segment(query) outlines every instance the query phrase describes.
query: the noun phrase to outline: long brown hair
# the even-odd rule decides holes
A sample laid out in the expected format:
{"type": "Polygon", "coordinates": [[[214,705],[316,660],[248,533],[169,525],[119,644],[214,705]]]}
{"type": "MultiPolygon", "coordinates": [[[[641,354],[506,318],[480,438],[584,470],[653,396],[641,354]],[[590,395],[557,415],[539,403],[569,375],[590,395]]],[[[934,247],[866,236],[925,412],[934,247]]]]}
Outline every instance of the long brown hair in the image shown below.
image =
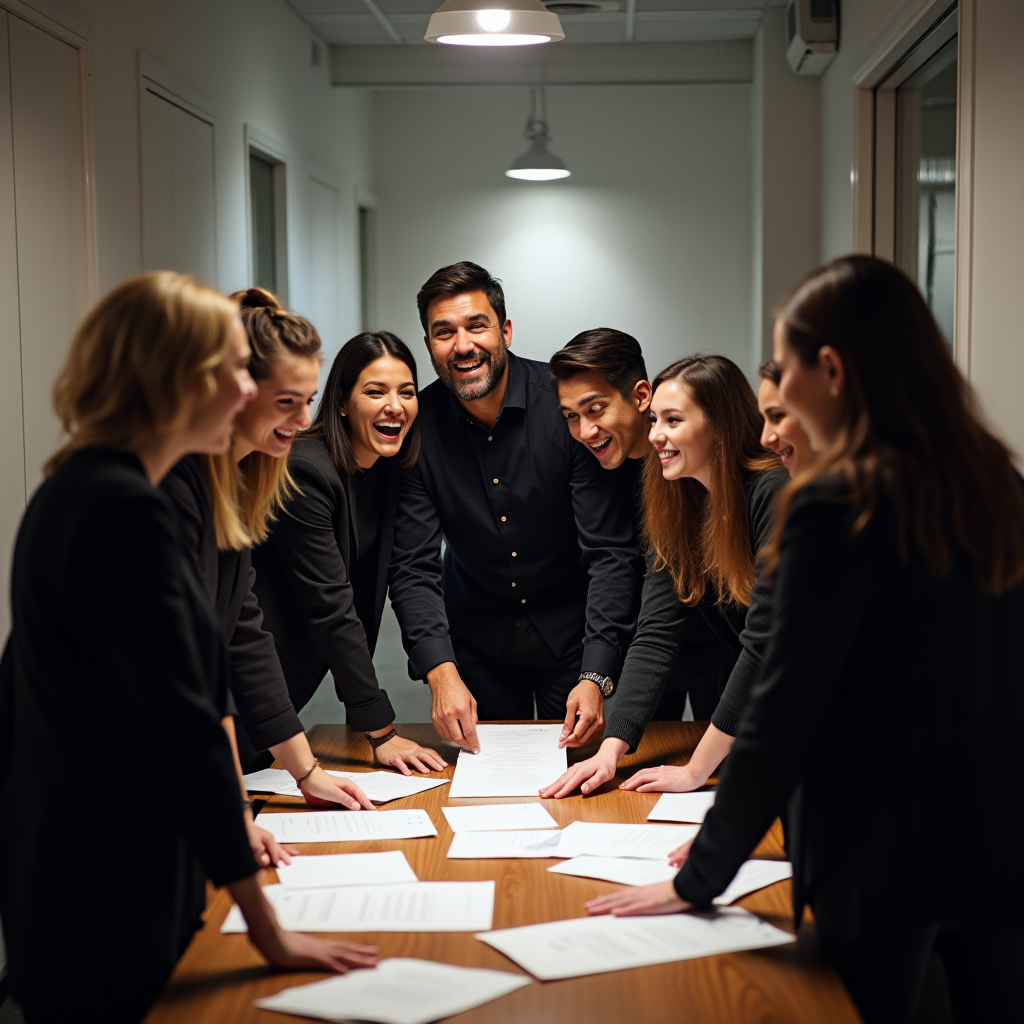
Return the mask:
{"type": "MultiPolygon", "coordinates": [[[[276,458],[255,450],[236,465],[231,454],[203,457],[204,467],[211,491],[218,548],[237,550],[266,539],[277,512],[296,488],[287,466],[287,458],[276,458]]],[[[321,339],[311,322],[282,308],[278,300],[267,290],[256,287],[234,293],[229,297],[238,303],[252,353],[249,366],[250,373],[257,383],[273,376],[276,361],[283,351],[301,358],[320,358],[321,339]]]]}
{"type": "Polygon", "coordinates": [[[815,366],[821,346],[830,345],[839,353],[846,373],[837,432],[812,466],[798,476],[781,496],[770,557],[777,560],[778,540],[792,497],[814,480],[839,475],[849,484],[852,532],[856,534],[869,524],[882,494],[891,501],[896,513],[898,551],[906,559],[911,545],[923,556],[930,571],[940,576],[949,570],[954,547],[965,553],[973,565],[978,587],[997,594],[1024,579],[1024,494],[1008,449],[983,423],[973,391],[957,369],[935,319],[916,285],[894,265],[872,257],[852,256],[831,261],[804,280],[781,306],[778,317],[786,342],[803,366],[815,366]]]}
{"type": "Polygon", "coordinates": [[[196,402],[215,391],[213,372],[226,356],[233,327],[237,324],[238,308],[222,295],[185,275],[164,271],[137,276],[116,287],[89,312],[74,335],[64,366],[54,386],[54,408],[69,439],[45,464],[45,473],[50,474],[74,451],[93,444],[128,451],[184,425],[196,402]]]}
{"type": "Polygon", "coordinates": [[[755,552],[751,550],[748,501],[743,473],[762,472],[781,464],[760,446],[761,422],[751,385],[736,363],[720,355],[693,355],[677,361],[661,372],[653,382],[654,392],[665,382],[678,379],[703,411],[714,436],[709,489],[693,478],[665,481],[656,451],[652,451],[645,460],[643,478],[645,513],[645,539],[653,555],[655,569],[669,571],[680,602],[692,606],[704,599],[710,585],[717,603],[749,606],[753,584],[755,552]]]}

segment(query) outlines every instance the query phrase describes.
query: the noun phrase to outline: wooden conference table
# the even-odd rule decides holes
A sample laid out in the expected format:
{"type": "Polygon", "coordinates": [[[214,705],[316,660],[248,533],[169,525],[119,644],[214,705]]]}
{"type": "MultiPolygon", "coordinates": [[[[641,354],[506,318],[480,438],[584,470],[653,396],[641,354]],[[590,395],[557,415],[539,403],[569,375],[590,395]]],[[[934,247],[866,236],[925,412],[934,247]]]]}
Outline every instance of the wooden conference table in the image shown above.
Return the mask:
{"type": "MultiPolygon", "coordinates": [[[[855,1024],[859,1019],[838,978],[817,953],[812,924],[805,921],[797,944],[544,983],[537,981],[502,998],[449,1019],[460,1024],[601,1024],[608,1021],[635,1021],[644,1024],[748,1024],[802,1024],[855,1024]]],[[[336,844],[303,844],[302,853],[364,852],[401,849],[420,880],[496,880],[494,929],[583,916],[586,899],[621,888],[611,883],[547,872],[554,859],[447,860],[452,833],[440,809],[448,801],[446,785],[384,805],[383,809],[424,807],[438,830],[437,838],[336,844]]],[[[227,891],[215,892],[206,910],[206,927],[195,936],[156,1005],[146,1019],[147,1024],[279,1024],[309,1020],[254,1008],[253,1000],[324,977],[324,973],[272,973],[244,935],[221,935],[219,929],[232,903],[227,891]]],[[[625,759],[616,779],[591,796],[542,801],[561,828],[576,820],[642,823],[659,795],[619,792],[616,785],[639,767],[677,762],[694,750],[706,724],[652,722],[636,754],[625,759]]],[[[402,956],[523,973],[520,967],[469,933],[350,933],[347,938],[378,945],[381,957],[402,956]]],[[[342,770],[373,769],[371,750],[362,735],[341,725],[319,725],[308,736],[324,767],[342,770]]],[[[792,931],[789,881],[753,893],[737,902],[777,926],[792,931]]],[[[458,749],[442,742],[430,724],[398,726],[402,735],[438,749],[450,764],[444,776],[452,777],[458,749]]],[[[756,856],[783,858],[778,821],[756,850],[756,856]]],[[[298,798],[271,797],[263,814],[305,806],[298,798]]],[[[276,881],[276,874],[268,868],[260,881],[276,881]]],[[[500,802],[491,800],[458,800],[456,804],[500,802]]]]}

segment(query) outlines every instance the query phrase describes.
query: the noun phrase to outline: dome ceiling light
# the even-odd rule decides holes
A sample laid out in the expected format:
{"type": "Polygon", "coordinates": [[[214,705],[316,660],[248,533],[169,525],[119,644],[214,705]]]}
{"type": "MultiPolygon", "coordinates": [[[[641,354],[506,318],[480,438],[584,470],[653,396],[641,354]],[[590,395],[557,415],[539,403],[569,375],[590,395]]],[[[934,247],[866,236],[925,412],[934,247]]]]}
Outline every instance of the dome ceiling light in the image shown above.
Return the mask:
{"type": "Polygon", "coordinates": [[[531,111],[523,134],[531,143],[530,149],[516,159],[505,173],[507,177],[530,181],[547,181],[570,177],[570,173],[563,160],[548,150],[550,137],[546,114],[546,90],[531,89],[531,111]],[[541,116],[537,118],[537,105],[538,91],[540,95],[541,116]]]}
{"type": "Polygon", "coordinates": [[[557,15],[537,0],[447,0],[430,18],[425,37],[425,41],[454,45],[479,46],[519,46],[559,41],[564,39],[564,32],[557,15]]]}

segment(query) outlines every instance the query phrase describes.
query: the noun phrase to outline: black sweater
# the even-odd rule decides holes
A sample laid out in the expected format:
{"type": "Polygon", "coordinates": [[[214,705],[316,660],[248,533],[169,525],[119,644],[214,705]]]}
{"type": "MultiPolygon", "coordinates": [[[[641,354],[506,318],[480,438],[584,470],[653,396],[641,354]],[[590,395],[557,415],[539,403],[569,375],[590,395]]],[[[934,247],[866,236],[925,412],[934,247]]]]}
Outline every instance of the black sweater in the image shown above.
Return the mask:
{"type": "MultiPolygon", "coordinates": [[[[711,723],[730,736],[735,734],[753,682],[759,670],[771,620],[771,592],[757,571],[749,608],[717,606],[710,598],[691,608],[678,601],[669,572],[648,570],[644,582],[638,629],[628,651],[617,691],[611,705],[605,736],[623,739],[635,750],[667,686],[681,648],[688,643],[699,643],[708,626],[718,637],[722,648],[719,703],[711,723]]],[[[784,469],[776,469],[748,475],[747,487],[751,549],[759,553],[772,532],[777,495],[790,478],[784,469]]]]}
{"type": "Polygon", "coordinates": [[[196,574],[215,609],[228,646],[230,661],[230,690],[238,720],[240,753],[246,763],[255,751],[265,750],[304,731],[290,698],[271,634],[263,626],[263,616],[252,586],[255,576],[249,548],[218,552],[209,489],[198,458],[192,455],[178,463],[160,485],[176,506],[187,552],[196,574]]]}
{"type": "Polygon", "coordinates": [[[702,907],[722,892],[791,794],[789,848],[794,861],[794,909],[798,918],[806,899],[847,935],[880,922],[1021,921],[1024,913],[1024,743],[1024,584],[995,597],[979,591],[965,557],[956,553],[950,573],[933,577],[919,556],[902,559],[897,550],[894,509],[884,500],[862,533],[852,537],[843,487],[825,482],[808,488],[793,501],[781,538],[771,634],[763,666],[719,785],[717,799],[674,882],[680,897],[702,907]]]}
{"type": "Polygon", "coordinates": [[[77,1020],[97,1005],[112,1024],[141,1019],[195,930],[205,903],[204,875],[220,885],[252,875],[257,870],[246,834],[231,751],[220,723],[226,694],[226,659],[219,627],[182,554],[182,540],[174,509],[165,495],[150,485],[135,455],[88,448],[73,455],[40,487],[28,507],[16,541],[12,580],[13,625],[0,670],[0,912],[7,944],[12,990],[30,1020],[77,1020]],[[107,782],[93,799],[68,798],[68,767],[83,756],[91,758],[107,782]],[[166,795],[179,790],[182,763],[202,781],[170,812],[166,795]],[[60,942],[72,951],[54,975],[54,921],[59,921],[60,942]]]}
{"type": "Polygon", "coordinates": [[[340,473],[322,440],[300,439],[294,443],[288,466],[299,490],[278,519],[268,540],[253,551],[257,574],[256,591],[279,654],[293,703],[300,708],[306,704],[330,668],[338,696],[345,705],[348,724],[359,731],[375,731],[393,723],[395,715],[386,693],[378,685],[372,659],[387,592],[387,575],[393,540],[399,472],[395,459],[380,459],[369,472],[378,475],[380,501],[376,535],[368,561],[359,543],[352,482],[340,473]]]}

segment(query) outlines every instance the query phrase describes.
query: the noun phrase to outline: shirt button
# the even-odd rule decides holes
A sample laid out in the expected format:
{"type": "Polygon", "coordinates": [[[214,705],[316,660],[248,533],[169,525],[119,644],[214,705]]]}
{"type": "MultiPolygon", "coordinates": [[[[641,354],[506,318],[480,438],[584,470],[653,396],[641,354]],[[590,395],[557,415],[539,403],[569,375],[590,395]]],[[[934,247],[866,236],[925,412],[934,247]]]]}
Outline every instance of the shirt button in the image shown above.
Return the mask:
{"type": "Polygon", "coordinates": [[[524,604],[525,606],[526,600],[527,599],[521,599],[521,604],[524,604]]]}
{"type": "Polygon", "coordinates": [[[517,557],[517,553],[518,552],[514,551],[511,553],[512,557],[517,557]]]}
{"type": "Polygon", "coordinates": [[[511,586],[514,588],[515,588],[516,584],[515,582],[512,582],[511,586]]]}
{"type": "Polygon", "coordinates": [[[493,478],[492,482],[494,483],[492,484],[498,484],[499,480],[498,478],[493,478]]]}
{"type": "Polygon", "coordinates": [[[490,442],[493,441],[493,436],[488,436],[487,440],[490,442]]]}
{"type": "Polygon", "coordinates": [[[506,522],[506,517],[504,516],[501,517],[501,522],[506,522]]]}

